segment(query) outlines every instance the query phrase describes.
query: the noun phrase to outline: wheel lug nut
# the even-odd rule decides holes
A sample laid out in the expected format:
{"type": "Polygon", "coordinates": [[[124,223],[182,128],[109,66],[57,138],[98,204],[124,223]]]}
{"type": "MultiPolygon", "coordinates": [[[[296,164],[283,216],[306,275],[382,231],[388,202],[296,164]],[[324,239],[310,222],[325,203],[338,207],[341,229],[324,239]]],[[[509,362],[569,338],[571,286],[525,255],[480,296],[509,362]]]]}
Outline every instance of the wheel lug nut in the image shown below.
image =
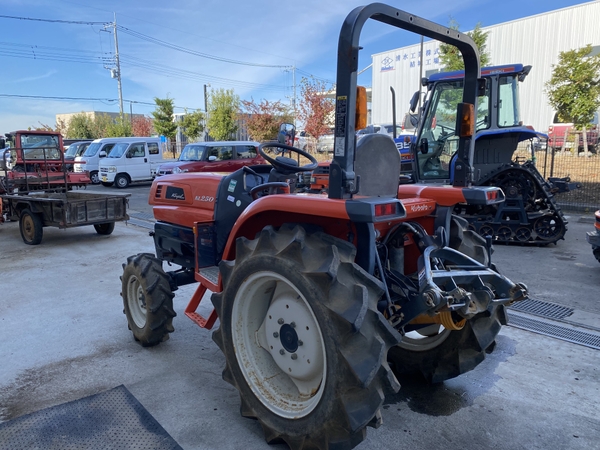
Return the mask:
{"type": "Polygon", "coordinates": [[[293,360],[296,360],[298,357],[296,353],[294,353],[291,355],[291,359],[293,360]]]}
{"type": "Polygon", "coordinates": [[[296,326],[295,322],[291,322],[290,325],[292,328],[295,328],[296,326]]]}
{"type": "Polygon", "coordinates": [[[302,340],[298,340],[298,346],[302,346],[303,345],[303,341],[302,340]]]}
{"type": "Polygon", "coordinates": [[[284,320],[283,318],[279,318],[277,322],[278,322],[279,325],[283,325],[284,324],[284,320]]]}
{"type": "Polygon", "coordinates": [[[279,351],[280,355],[284,355],[285,354],[285,350],[283,349],[282,349],[279,351]]]}
{"type": "Polygon", "coordinates": [[[279,333],[278,332],[274,332],[273,335],[274,338],[278,338],[279,337],[279,333]]]}

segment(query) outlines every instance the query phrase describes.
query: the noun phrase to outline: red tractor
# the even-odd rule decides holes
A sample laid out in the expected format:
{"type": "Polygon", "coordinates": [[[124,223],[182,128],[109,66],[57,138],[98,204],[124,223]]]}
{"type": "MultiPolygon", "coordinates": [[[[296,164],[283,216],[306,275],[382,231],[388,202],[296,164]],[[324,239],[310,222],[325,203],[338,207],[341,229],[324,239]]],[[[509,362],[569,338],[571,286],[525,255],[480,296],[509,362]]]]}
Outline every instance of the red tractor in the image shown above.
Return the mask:
{"type": "Polygon", "coordinates": [[[62,190],[67,186],[71,188],[77,186],[85,186],[91,182],[88,173],[74,173],[66,170],[63,148],[62,136],[58,132],[44,131],[34,131],[23,130],[5,134],[6,139],[0,138],[0,193],[20,191],[19,192],[62,190]]]}
{"type": "Polygon", "coordinates": [[[468,36],[379,3],[353,9],[342,26],[338,49],[335,142],[327,195],[295,192],[300,174],[316,169],[316,159],[302,150],[279,143],[265,143],[258,149],[269,165],[246,167],[230,174],[205,173],[168,175],[155,180],[149,196],[156,220],[153,236],[157,254],[140,253],[127,258],[122,277],[122,294],[125,314],[134,337],[143,347],[161,343],[174,331],[173,291],[184,284],[199,283],[184,313],[203,328],[211,329],[219,318],[219,327],[211,335],[226,359],[222,377],[239,391],[242,416],[258,419],[268,443],[285,442],[293,449],[353,448],[365,438],[367,426],[379,427],[384,393],[398,391],[397,374],[419,372],[434,383],[454,377],[475,368],[494,347],[496,335],[507,321],[505,306],[528,297],[526,287],[500,275],[490,260],[492,242],[468,230],[467,222],[451,213],[456,203],[497,204],[505,198],[497,187],[472,187],[473,134],[480,68],[476,45],[468,36]],[[465,85],[455,130],[458,137],[455,186],[399,185],[401,157],[391,137],[379,134],[368,135],[356,142],[355,130],[366,126],[366,95],[356,86],[360,30],[369,18],[457,46],[466,64],[465,85]],[[205,318],[195,311],[208,289],[212,292],[213,311],[205,318]],[[310,160],[303,166],[295,159],[264,152],[268,147],[278,147],[310,160]],[[165,272],[163,262],[177,269],[165,272]]]}

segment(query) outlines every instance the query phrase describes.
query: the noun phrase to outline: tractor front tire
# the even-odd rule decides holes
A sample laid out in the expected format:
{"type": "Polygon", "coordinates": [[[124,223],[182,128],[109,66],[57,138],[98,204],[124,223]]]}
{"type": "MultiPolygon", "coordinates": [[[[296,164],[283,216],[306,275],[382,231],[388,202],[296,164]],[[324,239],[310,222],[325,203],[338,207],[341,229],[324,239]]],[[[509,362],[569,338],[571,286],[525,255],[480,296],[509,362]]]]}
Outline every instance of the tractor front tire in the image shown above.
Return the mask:
{"type": "Polygon", "coordinates": [[[597,261],[600,262],[600,247],[594,247],[593,250],[593,254],[597,261]]]}
{"type": "Polygon", "coordinates": [[[43,235],[43,223],[39,214],[33,212],[29,209],[24,209],[21,213],[19,219],[19,228],[21,236],[24,242],[29,245],[37,245],[41,243],[43,235]]]}
{"type": "Polygon", "coordinates": [[[387,350],[398,342],[399,335],[375,308],[382,293],[382,284],[354,263],[355,249],[353,245],[318,231],[310,233],[301,226],[284,225],[278,231],[269,225],[252,240],[237,238],[235,261],[222,261],[219,266],[224,288],[223,292],[211,295],[220,320],[220,327],[213,334],[213,339],[224,353],[226,362],[222,377],[240,392],[242,416],[258,419],[268,444],[286,442],[291,449],[353,448],[366,437],[366,426],[378,426],[381,422],[380,408],[384,399],[384,390],[397,392],[399,386],[386,361],[387,350]]]}
{"type": "Polygon", "coordinates": [[[162,262],[152,254],[142,253],[128,257],[127,263],[123,264],[122,287],[121,295],[124,303],[124,314],[126,315],[129,327],[135,339],[144,347],[156,345],[168,339],[170,333],[174,331],[172,321],[176,314],[173,308],[173,299],[174,295],[169,284],[169,278],[162,268],[162,262]]]}

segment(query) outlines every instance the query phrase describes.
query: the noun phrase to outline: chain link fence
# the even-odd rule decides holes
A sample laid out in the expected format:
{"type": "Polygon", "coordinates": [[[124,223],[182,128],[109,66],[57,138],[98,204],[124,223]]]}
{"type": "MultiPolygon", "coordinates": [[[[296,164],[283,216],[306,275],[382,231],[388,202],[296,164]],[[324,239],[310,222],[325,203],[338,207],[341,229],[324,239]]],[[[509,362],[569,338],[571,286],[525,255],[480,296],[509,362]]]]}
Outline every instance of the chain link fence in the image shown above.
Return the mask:
{"type": "Polygon", "coordinates": [[[549,147],[545,142],[536,142],[523,141],[513,156],[521,161],[533,159],[538,170],[545,179],[553,177],[563,178],[568,177],[572,183],[581,183],[581,188],[569,192],[556,194],[555,198],[560,207],[565,210],[581,212],[592,212],[600,208],[600,156],[597,151],[596,146],[590,145],[587,153],[581,148],[567,148],[563,151],[549,147]]]}

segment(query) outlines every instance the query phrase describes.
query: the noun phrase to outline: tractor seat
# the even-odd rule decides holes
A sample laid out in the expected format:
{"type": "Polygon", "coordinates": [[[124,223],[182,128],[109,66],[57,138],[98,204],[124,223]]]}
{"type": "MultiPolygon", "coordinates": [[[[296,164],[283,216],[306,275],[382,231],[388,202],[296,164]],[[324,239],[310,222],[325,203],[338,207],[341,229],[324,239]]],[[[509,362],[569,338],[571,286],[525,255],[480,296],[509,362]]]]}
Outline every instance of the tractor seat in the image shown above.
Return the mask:
{"type": "Polygon", "coordinates": [[[357,195],[365,196],[388,197],[396,198],[398,194],[399,178],[401,163],[400,153],[391,137],[387,135],[378,133],[376,134],[368,134],[361,138],[356,145],[355,156],[355,175],[360,178],[358,184],[358,190],[357,195]]]}

